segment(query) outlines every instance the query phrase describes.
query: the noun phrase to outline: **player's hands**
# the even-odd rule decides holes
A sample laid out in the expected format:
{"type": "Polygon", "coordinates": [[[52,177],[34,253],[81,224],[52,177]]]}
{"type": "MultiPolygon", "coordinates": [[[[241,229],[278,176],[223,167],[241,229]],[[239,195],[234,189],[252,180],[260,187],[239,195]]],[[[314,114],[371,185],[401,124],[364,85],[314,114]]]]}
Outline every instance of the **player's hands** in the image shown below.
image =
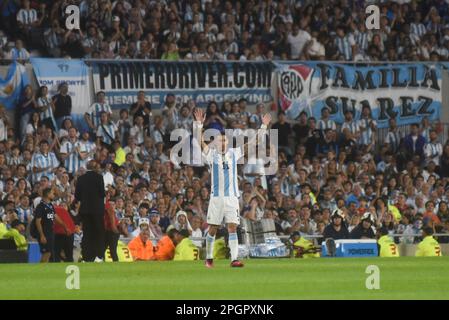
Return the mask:
{"type": "Polygon", "coordinates": [[[196,121],[201,122],[199,123],[204,123],[205,119],[206,119],[206,115],[204,111],[200,108],[195,108],[194,112],[193,113],[196,121]]]}
{"type": "Polygon", "coordinates": [[[272,118],[270,113],[266,113],[262,118],[262,124],[266,125],[267,127],[271,121],[272,118]]]}
{"type": "Polygon", "coordinates": [[[40,243],[43,244],[47,244],[47,240],[45,236],[43,235],[41,235],[40,238],[40,243]]]}

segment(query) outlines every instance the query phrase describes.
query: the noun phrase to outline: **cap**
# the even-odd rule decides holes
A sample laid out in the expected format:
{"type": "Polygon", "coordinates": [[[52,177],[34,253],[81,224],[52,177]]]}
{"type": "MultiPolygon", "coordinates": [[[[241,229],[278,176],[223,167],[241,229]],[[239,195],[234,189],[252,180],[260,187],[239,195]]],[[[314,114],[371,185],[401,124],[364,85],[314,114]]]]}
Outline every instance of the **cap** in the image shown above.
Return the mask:
{"type": "Polygon", "coordinates": [[[370,222],[370,223],[374,223],[374,220],[370,212],[366,212],[362,217],[361,221],[365,221],[366,220],[370,222]]]}
{"type": "Polygon", "coordinates": [[[148,218],[140,218],[139,221],[139,227],[144,224],[145,224],[149,225],[150,223],[150,222],[148,218]]]}
{"type": "Polygon", "coordinates": [[[343,218],[343,214],[342,210],[338,209],[336,209],[332,214],[332,218],[337,217],[343,218]]]}
{"type": "Polygon", "coordinates": [[[152,209],[151,210],[149,214],[151,216],[155,215],[159,215],[160,214],[158,210],[154,208],[152,209]]]}

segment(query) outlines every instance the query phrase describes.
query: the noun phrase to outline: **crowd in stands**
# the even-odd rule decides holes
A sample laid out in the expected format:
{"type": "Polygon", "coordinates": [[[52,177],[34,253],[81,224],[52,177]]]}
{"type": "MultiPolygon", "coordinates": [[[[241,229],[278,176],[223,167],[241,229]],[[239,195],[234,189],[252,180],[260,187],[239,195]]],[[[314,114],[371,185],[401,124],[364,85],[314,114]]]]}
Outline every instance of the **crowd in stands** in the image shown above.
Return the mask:
{"type": "MultiPolygon", "coordinates": [[[[62,84],[57,95],[49,98],[46,87],[41,87],[35,94],[30,86],[25,89],[17,110],[17,130],[4,111],[0,113],[0,186],[1,196],[0,217],[9,229],[17,226],[17,219],[25,226],[29,225],[44,190],[50,187],[54,190],[54,204],[67,212],[74,223],[70,230],[74,242],[79,245],[82,233],[74,201],[74,186],[78,177],[86,172],[87,161],[96,160],[103,175],[109,201],[119,225],[118,231],[125,237],[136,238],[144,228],[155,246],[170,228],[186,232],[194,237],[202,237],[207,229],[206,217],[210,191],[210,174],[206,168],[173,163],[170,159],[170,150],[174,143],[167,140],[169,132],[177,128],[192,130],[194,101],[180,105],[173,95],[168,94],[161,114],[154,114],[142,91],[138,95],[137,102],[115,114],[107,103],[103,92],[98,92],[96,101],[84,116],[90,128],[79,131],[71,122],[71,98],[67,94],[67,84],[62,84]]],[[[297,233],[342,239],[376,238],[377,229],[400,235],[395,238],[396,243],[416,243],[422,227],[431,227],[435,233],[449,232],[449,142],[440,142],[441,125],[424,119],[421,124],[410,125],[405,136],[391,118],[387,136],[379,140],[376,121],[371,118],[370,108],[364,107],[359,120],[346,111],[344,124],[338,125],[329,118],[329,110],[325,107],[319,120],[303,112],[297,121],[291,123],[282,111],[270,128],[278,130],[279,136],[291,139],[279,139],[279,168],[275,175],[264,175],[264,164],[245,164],[239,167],[241,217],[250,221],[273,220],[278,236],[297,233]]],[[[266,107],[260,103],[253,114],[247,110],[247,101],[242,99],[238,101],[227,101],[220,106],[212,100],[206,110],[205,128],[236,129],[258,128],[266,107]]],[[[440,242],[446,242],[447,237],[440,237],[440,242]]],[[[201,247],[201,240],[194,244],[201,247]]]]}
{"type": "Polygon", "coordinates": [[[40,56],[81,58],[191,60],[287,60],[380,61],[447,61],[449,56],[449,6],[446,0],[399,0],[381,1],[379,5],[381,14],[379,30],[367,30],[365,7],[372,2],[361,0],[251,0],[247,1],[193,0],[182,1],[154,0],[22,0],[1,0],[0,5],[1,11],[0,58],[26,59],[32,54],[40,56]],[[79,5],[81,18],[81,30],[67,30],[65,8],[71,4],[79,5]]]}
{"type": "MultiPolygon", "coordinates": [[[[364,30],[364,1],[216,1],[68,1],[11,1],[2,1],[2,56],[24,60],[36,49],[39,55],[59,57],[222,60],[311,59],[342,60],[446,60],[449,52],[446,48],[449,41],[449,7],[445,1],[385,1],[380,4],[382,15],[380,32],[364,30]],[[82,20],[80,31],[64,31],[63,7],[72,3],[80,5],[82,20]],[[6,48],[11,40],[15,41],[14,48],[6,48]]],[[[54,191],[54,203],[61,214],[74,222],[68,231],[76,248],[83,237],[74,200],[75,182],[92,159],[98,162],[108,193],[109,211],[113,209],[121,236],[135,239],[135,251],[148,258],[146,243],[171,245],[182,242],[187,236],[200,237],[207,231],[206,217],[210,192],[210,174],[206,168],[175,164],[170,161],[170,132],[178,128],[192,130],[194,101],[180,105],[172,94],[167,95],[161,114],[153,111],[143,92],[138,93],[137,101],[117,114],[108,106],[103,91],[98,93],[85,118],[87,129],[75,127],[71,118],[72,104],[67,84],[61,84],[57,95],[49,96],[46,86],[35,90],[27,85],[17,106],[15,119],[10,119],[4,109],[0,111],[0,237],[9,232],[18,239],[32,221],[34,209],[50,186],[54,191]]],[[[255,222],[265,219],[273,220],[278,235],[311,235],[344,239],[375,238],[386,233],[401,235],[394,238],[395,243],[417,243],[423,227],[438,233],[449,233],[449,141],[441,141],[442,125],[426,120],[401,129],[391,118],[387,135],[381,138],[369,108],[363,107],[360,118],[348,110],[341,126],[330,119],[330,110],[323,108],[320,118],[314,118],[304,112],[293,122],[280,112],[271,127],[279,131],[279,169],[275,175],[265,175],[262,164],[240,165],[240,211],[242,218],[255,222]]],[[[246,130],[260,127],[262,115],[267,111],[262,103],[257,105],[254,112],[250,112],[245,99],[219,104],[211,100],[206,111],[205,128],[246,130]]],[[[439,237],[439,242],[449,242],[449,237],[439,237]]],[[[201,247],[201,241],[192,241],[194,245],[201,247]]]]}

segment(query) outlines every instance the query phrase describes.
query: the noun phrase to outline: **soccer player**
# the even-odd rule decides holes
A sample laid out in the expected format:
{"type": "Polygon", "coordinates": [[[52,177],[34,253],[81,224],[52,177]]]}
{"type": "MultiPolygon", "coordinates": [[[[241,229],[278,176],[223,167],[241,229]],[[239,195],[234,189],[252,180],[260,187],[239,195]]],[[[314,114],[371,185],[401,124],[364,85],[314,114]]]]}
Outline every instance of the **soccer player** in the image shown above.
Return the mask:
{"type": "Polygon", "coordinates": [[[423,240],[418,244],[415,256],[420,257],[431,257],[442,256],[441,249],[440,245],[439,245],[438,241],[433,238],[433,231],[432,227],[424,227],[422,231],[422,234],[423,240]]]}
{"type": "MultiPolygon", "coordinates": [[[[227,225],[229,236],[229,245],[231,256],[231,267],[243,267],[243,263],[238,260],[238,239],[236,231],[240,221],[239,208],[238,178],[237,175],[237,160],[244,155],[245,146],[238,148],[227,148],[227,139],[225,135],[218,135],[214,140],[210,147],[204,142],[201,134],[197,139],[201,142],[204,160],[211,170],[211,186],[212,190],[207,215],[207,221],[209,228],[206,238],[206,260],[205,264],[208,268],[213,267],[213,251],[215,236],[218,228],[224,220],[227,225]]],[[[195,119],[194,126],[194,132],[200,131],[203,126],[206,116],[202,109],[197,108],[194,112],[195,119]]],[[[262,118],[262,124],[261,129],[266,129],[271,120],[270,114],[265,114],[262,118]]]]}
{"type": "Polygon", "coordinates": [[[54,261],[54,233],[53,228],[55,219],[60,225],[62,225],[67,235],[71,232],[63,221],[55,214],[55,210],[51,202],[54,200],[54,192],[52,188],[47,188],[43,190],[42,200],[36,208],[34,213],[35,219],[36,228],[38,233],[38,240],[42,256],[41,257],[41,262],[45,263],[50,261],[50,257],[54,261]]]}
{"type": "Polygon", "coordinates": [[[177,244],[175,250],[174,260],[183,261],[199,260],[199,249],[193,243],[189,238],[190,234],[186,228],[182,230],[174,233],[175,241],[177,244]]]}
{"type": "Polygon", "coordinates": [[[377,230],[378,238],[377,242],[379,247],[379,256],[382,257],[399,257],[399,251],[398,247],[391,238],[388,233],[388,229],[386,227],[382,227],[377,230]]]}

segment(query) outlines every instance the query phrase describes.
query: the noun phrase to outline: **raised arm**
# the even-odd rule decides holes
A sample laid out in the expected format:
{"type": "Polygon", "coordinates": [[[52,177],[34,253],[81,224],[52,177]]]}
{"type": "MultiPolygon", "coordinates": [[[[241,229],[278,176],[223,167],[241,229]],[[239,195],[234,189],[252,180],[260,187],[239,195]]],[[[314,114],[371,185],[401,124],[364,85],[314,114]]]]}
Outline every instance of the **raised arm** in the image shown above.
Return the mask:
{"type": "Polygon", "coordinates": [[[204,153],[207,154],[209,150],[209,149],[208,145],[204,142],[202,130],[204,122],[205,122],[206,115],[204,111],[203,110],[199,108],[195,108],[194,112],[193,112],[195,120],[194,123],[194,134],[196,134],[197,141],[201,142],[201,146],[204,153]],[[196,128],[196,133],[195,131],[196,128]]]}
{"type": "MultiPolygon", "coordinates": [[[[270,114],[271,113],[266,113],[262,118],[262,124],[260,128],[260,129],[265,130],[267,129],[269,124],[270,124],[272,118],[270,114]]],[[[257,134],[256,134],[248,140],[248,142],[243,145],[242,148],[242,155],[245,149],[246,150],[247,150],[246,146],[251,144],[256,143],[257,138],[257,134]]]]}

